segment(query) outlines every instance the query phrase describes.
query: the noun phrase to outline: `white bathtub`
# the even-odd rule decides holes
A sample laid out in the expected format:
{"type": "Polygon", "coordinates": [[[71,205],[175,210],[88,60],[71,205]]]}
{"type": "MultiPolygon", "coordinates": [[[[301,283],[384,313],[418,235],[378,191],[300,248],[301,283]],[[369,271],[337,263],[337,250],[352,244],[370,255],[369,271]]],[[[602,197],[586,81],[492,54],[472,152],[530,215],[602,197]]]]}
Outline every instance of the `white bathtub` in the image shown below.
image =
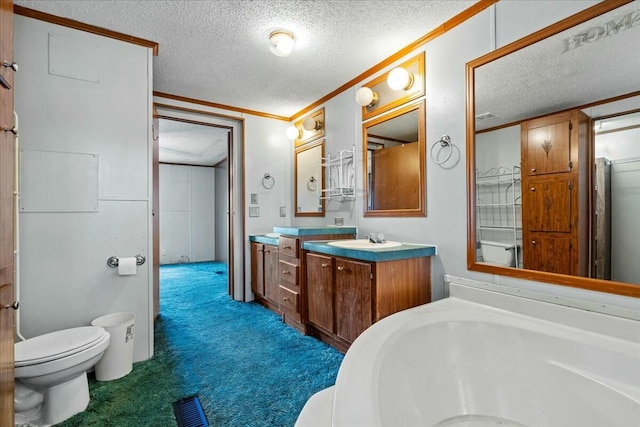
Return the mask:
{"type": "Polygon", "coordinates": [[[338,374],[335,386],[311,397],[298,419],[296,427],[325,426],[347,427],[368,426],[408,427],[413,426],[536,426],[625,427],[640,426],[640,321],[596,313],[460,285],[450,285],[450,298],[393,315],[372,326],[356,340],[347,353],[338,374]]]}

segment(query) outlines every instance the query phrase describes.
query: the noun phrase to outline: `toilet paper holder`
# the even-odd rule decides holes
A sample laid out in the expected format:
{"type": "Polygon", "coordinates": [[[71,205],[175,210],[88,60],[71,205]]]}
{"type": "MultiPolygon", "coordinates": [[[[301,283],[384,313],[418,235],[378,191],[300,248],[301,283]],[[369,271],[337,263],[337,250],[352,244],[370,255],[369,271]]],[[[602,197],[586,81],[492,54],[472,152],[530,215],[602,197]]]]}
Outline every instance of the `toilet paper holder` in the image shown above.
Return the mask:
{"type": "MultiPolygon", "coordinates": [[[[110,256],[107,261],[107,265],[110,267],[115,268],[119,266],[119,261],[118,257],[114,256],[110,256]]],[[[142,265],[146,261],[145,257],[139,254],[137,255],[136,256],[136,264],[138,265],[142,265]]]]}

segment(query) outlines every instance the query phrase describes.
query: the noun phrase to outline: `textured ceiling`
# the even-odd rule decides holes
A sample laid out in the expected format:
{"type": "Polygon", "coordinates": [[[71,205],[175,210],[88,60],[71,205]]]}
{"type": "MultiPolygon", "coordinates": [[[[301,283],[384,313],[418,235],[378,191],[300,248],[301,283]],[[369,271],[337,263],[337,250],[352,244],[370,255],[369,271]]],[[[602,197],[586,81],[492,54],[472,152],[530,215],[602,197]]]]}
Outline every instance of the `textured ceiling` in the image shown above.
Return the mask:
{"type": "MultiPolygon", "coordinates": [[[[475,72],[476,117],[490,112],[494,117],[476,122],[476,129],[484,129],[587,104],[640,90],[640,28],[640,2],[635,1],[621,7],[480,67],[475,72]]],[[[614,103],[611,109],[599,108],[598,115],[615,114],[617,106],[629,103],[614,103]]],[[[636,97],[635,105],[627,105],[629,109],[640,108],[636,97]]]]}
{"type": "Polygon", "coordinates": [[[230,131],[220,128],[166,119],[159,119],[159,160],[164,163],[172,163],[209,166],[214,166],[227,157],[227,136],[230,131]]]}
{"type": "Polygon", "coordinates": [[[343,0],[228,0],[197,1],[169,0],[59,0],[53,1],[15,0],[15,4],[157,42],[160,54],[154,58],[154,90],[241,108],[289,117],[315,102],[375,65],[428,33],[449,19],[473,5],[477,1],[343,0]],[[297,43],[293,54],[285,58],[275,56],[269,50],[268,36],[272,30],[282,28],[295,33],[297,43]]]}

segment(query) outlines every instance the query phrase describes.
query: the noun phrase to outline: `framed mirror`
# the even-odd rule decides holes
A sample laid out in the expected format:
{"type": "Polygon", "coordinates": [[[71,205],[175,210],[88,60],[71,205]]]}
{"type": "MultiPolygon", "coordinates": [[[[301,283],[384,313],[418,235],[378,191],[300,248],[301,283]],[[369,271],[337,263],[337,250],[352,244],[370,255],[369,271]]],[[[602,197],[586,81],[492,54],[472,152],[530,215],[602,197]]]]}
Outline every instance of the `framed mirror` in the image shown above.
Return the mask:
{"type": "Polygon", "coordinates": [[[401,217],[426,216],[425,158],[425,105],[424,101],[407,105],[388,114],[377,117],[363,124],[363,162],[365,198],[364,216],[374,216],[401,217]]]}
{"type": "Polygon", "coordinates": [[[640,108],[640,56],[628,54],[640,49],[640,6],[636,1],[603,2],[467,64],[467,98],[468,266],[470,270],[636,297],[640,297],[640,270],[627,261],[635,256],[640,227],[640,123],[636,118],[640,108]]]}
{"type": "Polygon", "coordinates": [[[317,141],[300,146],[295,149],[294,158],[294,174],[295,178],[294,183],[295,205],[296,207],[295,216],[299,217],[312,216],[324,217],[325,213],[325,201],[320,196],[325,183],[324,176],[322,169],[322,159],[325,155],[324,150],[324,138],[317,141]]]}

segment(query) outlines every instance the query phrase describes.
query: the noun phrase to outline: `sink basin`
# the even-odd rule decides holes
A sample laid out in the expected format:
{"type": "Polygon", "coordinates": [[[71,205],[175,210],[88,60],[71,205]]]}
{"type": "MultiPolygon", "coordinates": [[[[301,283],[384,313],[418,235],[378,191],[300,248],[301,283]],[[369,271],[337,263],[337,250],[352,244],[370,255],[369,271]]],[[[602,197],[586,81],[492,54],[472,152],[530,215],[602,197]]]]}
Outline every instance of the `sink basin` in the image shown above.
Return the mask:
{"type": "Polygon", "coordinates": [[[384,243],[373,243],[366,239],[356,239],[352,240],[342,240],[334,241],[327,243],[328,245],[342,248],[351,249],[365,250],[398,247],[402,245],[401,243],[393,241],[388,241],[384,243]]]}

